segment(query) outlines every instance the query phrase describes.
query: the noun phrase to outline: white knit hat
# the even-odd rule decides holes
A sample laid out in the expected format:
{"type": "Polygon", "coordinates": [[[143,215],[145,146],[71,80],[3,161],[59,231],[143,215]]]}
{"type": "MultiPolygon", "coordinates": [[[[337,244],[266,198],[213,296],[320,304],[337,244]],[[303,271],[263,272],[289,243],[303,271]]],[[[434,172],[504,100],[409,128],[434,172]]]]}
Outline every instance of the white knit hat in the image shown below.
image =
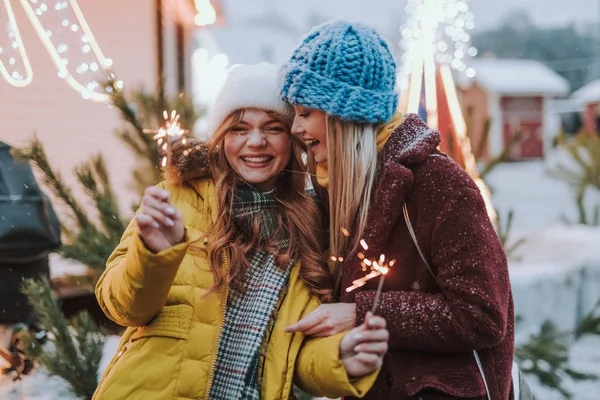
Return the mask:
{"type": "Polygon", "coordinates": [[[258,63],[260,64],[236,65],[230,70],[225,82],[217,96],[208,120],[208,134],[212,135],[222,122],[233,112],[240,109],[251,108],[272,111],[293,119],[294,111],[292,107],[281,99],[278,75],[280,67],[267,63],[258,63]]]}

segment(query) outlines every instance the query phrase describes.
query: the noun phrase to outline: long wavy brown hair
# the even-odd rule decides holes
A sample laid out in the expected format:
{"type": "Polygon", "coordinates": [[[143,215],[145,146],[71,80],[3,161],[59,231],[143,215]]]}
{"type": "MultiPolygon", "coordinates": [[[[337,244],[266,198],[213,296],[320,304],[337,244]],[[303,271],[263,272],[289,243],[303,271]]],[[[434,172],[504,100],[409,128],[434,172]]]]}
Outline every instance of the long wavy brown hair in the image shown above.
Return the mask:
{"type": "Polygon", "coordinates": [[[284,123],[292,140],[292,158],[278,181],[274,196],[281,205],[276,233],[268,238],[260,237],[260,216],[255,216],[252,225],[252,232],[237,228],[232,217],[233,213],[233,198],[236,185],[240,184],[241,179],[227,162],[223,142],[228,132],[244,118],[244,110],[238,110],[229,115],[215,132],[209,144],[209,165],[216,189],[218,218],[213,221],[207,234],[209,246],[208,252],[214,280],[213,292],[227,285],[244,292],[243,279],[253,254],[257,251],[263,249],[275,254],[276,265],[283,268],[292,260],[300,261],[300,276],[313,294],[317,295],[324,303],[332,301],[333,280],[326,261],[324,246],[326,240],[320,225],[320,214],[315,201],[306,191],[306,167],[303,161],[304,143],[290,132],[291,120],[277,113],[265,111],[273,118],[284,123]],[[277,245],[284,237],[290,241],[286,249],[280,249],[277,245]],[[229,254],[228,260],[229,270],[223,270],[224,254],[229,254]]]}

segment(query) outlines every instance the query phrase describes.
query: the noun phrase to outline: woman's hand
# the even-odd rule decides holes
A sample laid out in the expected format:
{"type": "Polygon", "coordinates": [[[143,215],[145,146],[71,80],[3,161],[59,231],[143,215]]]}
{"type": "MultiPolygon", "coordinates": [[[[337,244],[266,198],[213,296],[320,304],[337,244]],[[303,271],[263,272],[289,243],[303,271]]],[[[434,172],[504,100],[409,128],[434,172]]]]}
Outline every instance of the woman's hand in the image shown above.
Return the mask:
{"type": "Polygon", "coordinates": [[[307,336],[320,337],[331,336],[341,332],[347,331],[355,327],[356,323],[356,307],[354,303],[335,303],[333,304],[323,304],[311,312],[298,322],[285,328],[285,332],[291,333],[300,332],[307,336]]]}
{"type": "Polygon", "coordinates": [[[184,229],[181,212],[173,207],[169,200],[170,192],[156,187],[149,187],[145,190],[140,209],[135,218],[139,229],[140,236],[148,249],[155,253],[159,252],[182,242],[184,238],[184,229]]]}
{"type": "Polygon", "coordinates": [[[386,328],[386,322],[383,318],[371,315],[370,311],[367,315],[363,324],[351,330],[342,340],[340,344],[340,357],[350,378],[358,378],[369,374],[382,367],[383,362],[383,356],[388,352],[388,347],[389,333],[386,328]]]}

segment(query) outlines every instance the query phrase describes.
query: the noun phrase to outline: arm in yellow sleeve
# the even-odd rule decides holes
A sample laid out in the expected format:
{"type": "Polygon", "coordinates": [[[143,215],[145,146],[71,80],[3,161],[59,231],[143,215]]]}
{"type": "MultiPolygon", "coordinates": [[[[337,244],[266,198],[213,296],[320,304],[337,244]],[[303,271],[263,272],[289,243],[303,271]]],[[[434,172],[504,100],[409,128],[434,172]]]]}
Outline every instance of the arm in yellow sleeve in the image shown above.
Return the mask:
{"type": "Polygon", "coordinates": [[[117,324],[125,326],[141,326],[149,323],[158,313],[165,303],[172,283],[182,260],[187,251],[189,244],[187,233],[184,242],[155,254],[146,248],[139,235],[136,223],[132,220],[125,232],[120,243],[108,259],[106,269],[97,283],[95,292],[100,306],[106,315],[117,324]]]}
{"type": "Polygon", "coordinates": [[[325,338],[315,338],[306,340],[297,358],[295,371],[296,371],[295,382],[298,387],[314,396],[336,398],[345,396],[362,397],[370,390],[378,375],[379,369],[361,378],[352,378],[348,377],[344,364],[339,358],[339,352],[341,340],[349,332],[345,332],[325,338]]]}
{"type": "MultiPolygon", "coordinates": [[[[370,390],[378,376],[379,370],[360,378],[349,378],[344,365],[339,356],[340,345],[342,338],[349,332],[343,332],[329,337],[305,339],[296,360],[294,383],[300,388],[313,396],[335,398],[350,396],[361,398],[370,390]]],[[[317,308],[321,303],[314,297],[310,304],[305,311],[305,315],[317,308]]]]}

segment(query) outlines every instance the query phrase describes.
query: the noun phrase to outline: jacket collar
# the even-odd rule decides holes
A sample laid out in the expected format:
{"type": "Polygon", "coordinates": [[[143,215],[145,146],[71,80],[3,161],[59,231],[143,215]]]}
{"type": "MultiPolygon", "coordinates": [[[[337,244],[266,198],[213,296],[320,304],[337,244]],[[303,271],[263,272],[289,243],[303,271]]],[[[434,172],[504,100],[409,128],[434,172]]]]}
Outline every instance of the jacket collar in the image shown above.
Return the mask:
{"type": "Polygon", "coordinates": [[[364,238],[370,249],[364,254],[370,258],[379,256],[393,227],[399,218],[402,204],[413,183],[413,173],[411,168],[424,162],[430,154],[435,153],[440,141],[440,135],[438,131],[429,128],[417,114],[408,114],[405,121],[393,133],[380,153],[378,161],[378,180],[375,192],[369,208],[369,221],[364,233],[364,238]]]}

